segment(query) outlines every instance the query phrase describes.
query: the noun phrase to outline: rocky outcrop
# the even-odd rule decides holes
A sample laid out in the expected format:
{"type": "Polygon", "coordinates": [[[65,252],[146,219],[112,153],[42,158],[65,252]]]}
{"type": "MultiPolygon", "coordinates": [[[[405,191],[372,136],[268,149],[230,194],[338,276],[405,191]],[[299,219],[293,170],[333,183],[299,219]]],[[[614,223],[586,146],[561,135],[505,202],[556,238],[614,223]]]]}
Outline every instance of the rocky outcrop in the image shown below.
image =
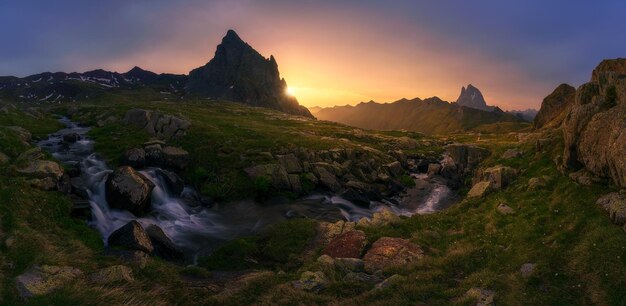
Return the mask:
{"type": "Polygon", "coordinates": [[[384,237],[376,241],[368,251],[363,258],[365,265],[365,270],[369,272],[374,272],[378,270],[395,267],[404,267],[415,262],[424,256],[422,249],[417,245],[405,239],[398,238],[384,237]]]}
{"type": "Polygon", "coordinates": [[[115,231],[108,237],[108,243],[110,247],[120,247],[127,250],[144,252],[149,254],[153,252],[154,247],[149,236],[139,222],[133,220],[115,231]]]}
{"type": "Polygon", "coordinates": [[[514,179],[517,175],[517,170],[509,167],[499,165],[482,170],[474,179],[474,183],[481,182],[490,182],[490,185],[493,190],[500,190],[508,186],[514,179]]]}
{"type": "Polygon", "coordinates": [[[146,110],[142,109],[132,109],[127,111],[123,120],[124,123],[130,125],[143,129],[153,136],[158,138],[167,140],[184,136],[186,132],[191,126],[191,124],[188,120],[173,116],[163,114],[157,111],[146,110]]]}
{"type": "Polygon", "coordinates": [[[477,167],[479,163],[490,155],[490,152],[486,149],[472,145],[462,144],[451,144],[446,146],[446,151],[445,156],[442,162],[442,167],[440,171],[442,176],[449,179],[452,187],[459,187],[464,177],[470,176],[477,167]]]}
{"type": "Polygon", "coordinates": [[[626,119],[626,66],[626,59],[615,59],[613,60],[604,60],[593,72],[591,81],[581,86],[577,89],[574,102],[566,116],[563,125],[563,131],[565,146],[562,163],[564,167],[575,170],[583,166],[593,173],[601,177],[611,178],[618,186],[626,187],[626,119]]]}
{"type": "Polygon", "coordinates": [[[233,30],[229,30],[216,50],[214,58],[204,66],[193,70],[189,74],[189,80],[186,86],[186,91],[191,95],[218,100],[226,100],[244,103],[250,105],[270,108],[287,113],[309,117],[313,117],[305,107],[299,105],[296,98],[287,94],[287,85],[284,79],[280,78],[277,62],[272,55],[268,60],[242,40],[233,30]]]}
{"type": "Polygon", "coordinates": [[[44,265],[42,266],[34,266],[30,268],[16,278],[16,284],[18,292],[22,298],[28,298],[48,294],[53,291],[61,288],[67,284],[83,275],[82,271],[76,268],[67,266],[52,266],[44,265]]]}
{"type": "Polygon", "coordinates": [[[138,216],[147,213],[150,207],[151,195],[154,184],[148,179],[140,173],[136,171],[131,167],[127,166],[123,166],[115,170],[108,178],[106,182],[106,198],[110,207],[114,208],[127,210],[138,216]]]}
{"type": "Polygon", "coordinates": [[[543,127],[556,119],[559,119],[552,125],[559,126],[562,122],[563,118],[562,114],[564,114],[568,108],[574,101],[576,90],[575,88],[567,84],[561,84],[549,95],[542,101],[541,107],[537,115],[534,120],[534,127],[538,129],[543,127]]]}

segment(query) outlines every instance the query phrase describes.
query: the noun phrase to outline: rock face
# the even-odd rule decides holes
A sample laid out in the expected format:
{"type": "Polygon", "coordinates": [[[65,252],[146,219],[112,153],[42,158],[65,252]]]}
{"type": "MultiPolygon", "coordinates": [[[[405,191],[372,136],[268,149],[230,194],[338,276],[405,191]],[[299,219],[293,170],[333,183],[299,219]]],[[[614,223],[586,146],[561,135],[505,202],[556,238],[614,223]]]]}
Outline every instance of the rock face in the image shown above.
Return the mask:
{"type": "Polygon", "coordinates": [[[462,87],[461,93],[456,101],[459,105],[481,110],[488,111],[493,111],[494,107],[487,105],[482,94],[479,89],[470,84],[466,87],[462,87]]]}
{"type": "Polygon", "coordinates": [[[554,125],[560,125],[563,119],[561,115],[564,114],[567,109],[574,101],[576,90],[575,88],[567,84],[561,84],[549,95],[542,101],[541,107],[537,115],[534,120],[534,128],[541,128],[555,119],[560,118],[554,125]]]}
{"type": "Polygon", "coordinates": [[[332,240],[330,242],[323,251],[322,253],[329,256],[333,258],[360,258],[366,243],[366,237],[363,231],[349,231],[338,236],[332,240]]]}
{"type": "Polygon", "coordinates": [[[268,60],[242,40],[233,30],[229,30],[216,50],[214,58],[204,66],[193,70],[189,74],[188,82],[185,90],[190,94],[206,98],[228,100],[256,106],[271,108],[287,113],[309,117],[313,117],[305,107],[299,105],[295,97],[289,96],[286,91],[287,87],[285,80],[280,78],[277,62],[272,55],[268,60]]]}
{"type": "Polygon", "coordinates": [[[149,180],[131,167],[127,166],[123,166],[115,170],[108,178],[106,182],[106,198],[110,207],[121,209],[125,209],[138,216],[146,213],[150,209],[151,194],[154,184],[149,180]]]}
{"type": "Polygon", "coordinates": [[[387,268],[405,266],[423,258],[424,254],[422,250],[418,245],[414,244],[407,240],[399,238],[383,237],[376,241],[364,257],[365,267],[366,271],[373,272],[387,268]]]}
{"type": "Polygon", "coordinates": [[[173,116],[163,114],[157,111],[153,111],[141,109],[132,109],[127,111],[123,120],[124,124],[132,125],[145,130],[151,135],[163,139],[167,140],[184,136],[188,128],[190,128],[191,124],[188,120],[173,116]]]}
{"type": "Polygon", "coordinates": [[[596,175],[612,179],[618,186],[626,187],[626,119],[626,66],[626,59],[614,59],[612,60],[604,60],[593,72],[591,81],[579,87],[576,92],[574,102],[566,116],[563,125],[563,130],[565,145],[563,157],[563,166],[574,170],[583,166],[596,175]]]}
{"type": "Polygon", "coordinates": [[[460,144],[451,144],[446,147],[446,155],[442,163],[442,167],[440,171],[443,177],[450,179],[450,182],[456,185],[451,187],[458,187],[463,178],[471,174],[482,160],[489,156],[490,152],[486,149],[472,145],[460,144]]]}
{"type": "Polygon", "coordinates": [[[153,252],[154,248],[150,238],[139,222],[133,220],[115,231],[108,237],[108,242],[109,246],[116,246],[131,250],[141,251],[147,253],[153,252]]]}
{"type": "Polygon", "coordinates": [[[76,278],[81,277],[83,273],[79,269],[67,266],[34,266],[30,268],[25,272],[16,278],[16,283],[19,294],[23,298],[28,298],[41,295],[44,295],[62,287],[76,278]]]}

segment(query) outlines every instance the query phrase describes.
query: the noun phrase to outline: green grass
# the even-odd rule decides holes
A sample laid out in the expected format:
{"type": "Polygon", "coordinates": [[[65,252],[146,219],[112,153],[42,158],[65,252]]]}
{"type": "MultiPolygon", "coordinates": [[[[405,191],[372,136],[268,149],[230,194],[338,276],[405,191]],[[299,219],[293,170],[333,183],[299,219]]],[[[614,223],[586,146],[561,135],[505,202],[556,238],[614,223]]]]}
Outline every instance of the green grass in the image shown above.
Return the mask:
{"type": "MultiPolygon", "coordinates": [[[[616,187],[604,185],[579,186],[557,171],[552,158],[562,151],[562,140],[557,132],[550,152],[536,153],[532,142],[518,143],[517,134],[497,133],[495,127],[488,127],[480,133],[462,133],[446,136],[447,140],[477,143],[493,152],[481,166],[506,165],[520,170],[520,174],[510,187],[481,199],[465,200],[440,213],[404,218],[392,225],[363,228],[370,244],[383,236],[404,237],[425,249],[426,257],[415,265],[384,271],[385,276],[396,274],[405,275],[407,280],[382,290],[371,290],[371,286],[344,282],[337,272],[324,270],[334,282],[318,294],[294,289],[288,282],[299,277],[300,272],[317,267],[315,250],[310,248],[316,233],[316,222],[308,219],[296,219],[274,225],[258,235],[228,242],[211,256],[202,259],[199,267],[183,267],[152,257],[144,269],[133,266],[136,281],[130,284],[118,283],[103,286],[77,281],[49,295],[30,300],[30,305],[113,304],[158,305],[163,304],[197,305],[298,304],[385,305],[469,305],[476,302],[461,297],[471,287],[489,288],[496,292],[496,303],[502,305],[623,305],[626,300],[626,236],[621,228],[612,224],[595,202],[600,195],[613,191],[616,187]],[[205,288],[195,288],[184,282],[186,277],[209,279],[218,270],[244,270],[249,269],[271,270],[277,273],[243,284],[229,294],[216,294],[205,288]],[[527,191],[527,182],[531,177],[548,176],[548,185],[541,190],[527,191]],[[521,265],[528,262],[537,263],[536,273],[527,280],[518,273],[521,265]],[[500,156],[509,148],[521,149],[523,157],[505,160],[500,156]],[[495,208],[504,202],[515,210],[515,215],[501,215],[495,208]]],[[[252,164],[269,162],[260,152],[273,152],[281,148],[302,147],[313,149],[368,146],[384,152],[394,148],[393,137],[407,137],[420,143],[412,152],[440,152],[444,140],[407,132],[366,132],[357,137],[350,127],[324,122],[293,120],[270,111],[225,103],[140,103],[135,104],[82,105],[74,118],[95,124],[99,117],[122,116],[128,108],[143,107],[189,118],[194,123],[188,135],[173,144],[182,146],[192,154],[192,164],[185,178],[216,198],[227,199],[238,193],[249,195],[268,193],[268,182],[246,180],[240,169],[252,164]]],[[[0,239],[0,305],[24,304],[17,296],[13,278],[33,264],[71,265],[89,274],[99,268],[120,263],[115,259],[101,256],[102,245],[99,235],[84,223],[70,217],[71,204],[65,196],[55,192],[44,192],[31,188],[24,178],[17,176],[13,159],[7,166],[0,166],[0,239]],[[9,246],[4,242],[10,237],[14,242],[9,246]]],[[[105,125],[91,130],[99,152],[114,164],[124,149],[142,144],[149,136],[124,126],[105,125]]],[[[43,135],[59,128],[51,116],[32,122],[25,113],[17,112],[10,118],[0,116],[0,126],[18,123],[43,135]]],[[[2,151],[13,158],[28,148],[12,131],[0,127],[2,151]]],[[[67,105],[53,111],[64,112],[67,105]]]]}

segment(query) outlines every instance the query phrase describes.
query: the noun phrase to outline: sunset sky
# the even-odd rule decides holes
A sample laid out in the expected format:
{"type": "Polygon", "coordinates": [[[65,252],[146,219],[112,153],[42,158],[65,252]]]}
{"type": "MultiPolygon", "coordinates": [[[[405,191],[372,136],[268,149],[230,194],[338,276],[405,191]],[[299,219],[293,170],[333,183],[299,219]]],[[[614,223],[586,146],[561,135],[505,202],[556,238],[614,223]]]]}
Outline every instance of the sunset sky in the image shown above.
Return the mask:
{"type": "Polygon", "coordinates": [[[372,100],[383,102],[405,98],[438,96],[447,101],[455,101],[462,87],[470,83],[481,89],[488,103],[507,109],[538,108],[542,98],[563,81],[577,86],[589,79],[592,69],[604,58],[626,57],[626,1],[601,1],[530,0],[522,1],[366,1],[362,0],[328,1],[175,1],[155,0],[129,1],[27,1],[4,1],[0,3],[0,75],[24,76],[45,71],[84,71],[99,68],[124,72],[136,65],[157,72],[186,73],[211,59],[222,36],[231,28],[264,56],[275,55],[281,74],[304,106],[325,106],[351,104],[372,100]]]}

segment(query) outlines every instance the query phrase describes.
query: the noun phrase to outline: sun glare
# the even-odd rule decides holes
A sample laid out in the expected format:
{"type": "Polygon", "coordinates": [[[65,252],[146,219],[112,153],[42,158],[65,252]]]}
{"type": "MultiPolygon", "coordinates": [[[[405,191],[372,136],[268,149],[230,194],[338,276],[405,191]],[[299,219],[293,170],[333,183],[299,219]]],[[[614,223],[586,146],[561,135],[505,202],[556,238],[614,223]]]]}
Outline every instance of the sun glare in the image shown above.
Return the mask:
{"type": "Polygon", "coordinates": [[[296,88],[294,87],[287,87],[286,92],[289,96],[290,95],[294,96],[296,92],[296,88]]]}

